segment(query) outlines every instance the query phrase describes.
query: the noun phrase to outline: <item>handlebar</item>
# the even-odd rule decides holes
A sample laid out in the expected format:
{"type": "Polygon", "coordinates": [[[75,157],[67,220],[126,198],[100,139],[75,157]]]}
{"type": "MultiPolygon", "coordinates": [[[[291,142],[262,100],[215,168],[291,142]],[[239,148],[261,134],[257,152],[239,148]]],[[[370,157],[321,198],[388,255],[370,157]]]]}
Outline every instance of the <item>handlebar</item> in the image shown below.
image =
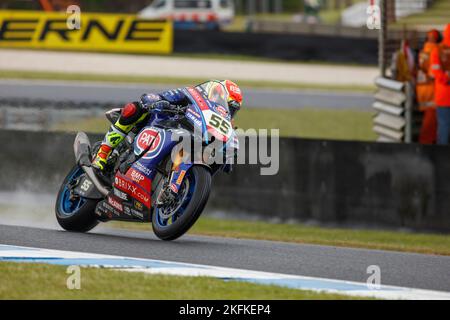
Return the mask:
{"type": "Polygon", "coordinates": [[[174,105],[169,103],[168,101],[163,100],[159,101],[158,101],[147,107],[147,110],[150,111],[157,109],[160,109],[157,111],[166,113],[179,114],[184,113],[187,107],[185,106],[174,105]]]}

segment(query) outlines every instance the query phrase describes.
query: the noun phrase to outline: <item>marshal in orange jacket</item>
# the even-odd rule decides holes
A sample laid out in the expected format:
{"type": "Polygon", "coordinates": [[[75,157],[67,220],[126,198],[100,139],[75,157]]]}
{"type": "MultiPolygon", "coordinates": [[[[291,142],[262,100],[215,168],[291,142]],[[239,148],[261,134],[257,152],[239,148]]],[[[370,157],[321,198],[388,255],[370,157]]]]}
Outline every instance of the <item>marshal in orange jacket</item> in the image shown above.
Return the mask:
{"type": "Polygon", "coordinates": [[[432,72],[435,78],[435,104],[439,107],[450,107],[450,24],[448,24],[445,29],[442,43],[436,48],[432,51],[431,56],[431,66],[432,72]]]}

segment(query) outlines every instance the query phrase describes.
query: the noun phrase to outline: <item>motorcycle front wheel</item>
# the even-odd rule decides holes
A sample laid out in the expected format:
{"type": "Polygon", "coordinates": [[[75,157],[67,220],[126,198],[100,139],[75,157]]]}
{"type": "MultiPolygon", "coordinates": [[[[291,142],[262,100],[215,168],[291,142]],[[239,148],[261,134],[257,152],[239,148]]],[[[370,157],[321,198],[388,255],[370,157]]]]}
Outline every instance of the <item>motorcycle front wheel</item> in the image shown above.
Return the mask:
{"type": "Polygon", "coordinates": [[[175,200],[160,207],[155,208],[152,215],[152,225],[155,235],[162,240],[175,240],[187,232],[197,220],[201,214],[208,200],[211,187],[211,174],[208,169],[203,166],[195,165],[188,170],[175,200]]]}

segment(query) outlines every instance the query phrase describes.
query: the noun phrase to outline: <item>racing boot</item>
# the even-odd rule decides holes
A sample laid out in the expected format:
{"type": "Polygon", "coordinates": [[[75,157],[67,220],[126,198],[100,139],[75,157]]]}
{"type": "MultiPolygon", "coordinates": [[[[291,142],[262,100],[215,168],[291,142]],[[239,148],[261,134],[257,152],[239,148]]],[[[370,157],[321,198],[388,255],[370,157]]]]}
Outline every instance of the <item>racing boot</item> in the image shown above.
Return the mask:
{"type": "Polygon", "coordinates": [[[96,169],[100,171],[104,171],[108,159],[110,154],[112,153],[112,148],[106,144],[102,143],[93,161],[92,162],[92,166],[96,169]]]}
{"type": "Polygon", "coordinates": [[[97,153],[92,162],[92,166],[100,172],[104,171],[107,164],[108,159],[113,150],[123,141],[127,134],[120,130],[114,123],[106,134],[104,139],[97,153]]]}
{"type": "Polygon", "coordinates": [[[139,102],[134,102],[132,103],[128,103],[122,110],[119,119],[111,126],[104,139],[95,157],[92,162],[92,166],[97,169],[97,173],[103,173],[109,157],[113,150],[124,140],[126,136],[133,128],[137,124],[143,121],[147,117],[147,113],[142,108],[139,102]]]}

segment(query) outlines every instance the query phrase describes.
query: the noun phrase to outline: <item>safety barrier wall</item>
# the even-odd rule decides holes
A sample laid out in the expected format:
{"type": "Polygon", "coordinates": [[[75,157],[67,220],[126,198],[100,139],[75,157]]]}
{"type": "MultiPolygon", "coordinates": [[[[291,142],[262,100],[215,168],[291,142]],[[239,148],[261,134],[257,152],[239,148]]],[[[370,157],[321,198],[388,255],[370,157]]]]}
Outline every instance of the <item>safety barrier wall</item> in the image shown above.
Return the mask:
{"type": "Polygon", "coordinates": [[[259,33],[243,32],[197,31],[177,30],[174,34],[174,52],[181,53],[217,53],[235,55],[247,55],[259,57],[292,60],[306,60],[336,62],[370,64],[377,65],[377,39],[371,39],[352,37],[338,37],[334,35],[313,35],[263,32],[259,33]]]}
{"type": "MultiPolygon", "coordinates": [[[[450,161],[450,148],[443,146],[426,146],[414,144],[380,143],[282,138],[280,142],[280,153],[279,174],[272,176],[260,176],[260,165],[238,165],[231,175],[220,174],[215,180],[208,210],[219,210],[236,214],[243,214],[263,220],[285,220],[314,221],[333,224],[402,227],[424,230],[450,231],[450,161]]],[[[64,175],[74,163],[72,148],[74,134],[0,130],[2,145],[0,156],[0,190],[26,190],[56,193],[64,175]]],[[[93,141],[101,138],[97,135],[91,137],[93,141]]]]}

